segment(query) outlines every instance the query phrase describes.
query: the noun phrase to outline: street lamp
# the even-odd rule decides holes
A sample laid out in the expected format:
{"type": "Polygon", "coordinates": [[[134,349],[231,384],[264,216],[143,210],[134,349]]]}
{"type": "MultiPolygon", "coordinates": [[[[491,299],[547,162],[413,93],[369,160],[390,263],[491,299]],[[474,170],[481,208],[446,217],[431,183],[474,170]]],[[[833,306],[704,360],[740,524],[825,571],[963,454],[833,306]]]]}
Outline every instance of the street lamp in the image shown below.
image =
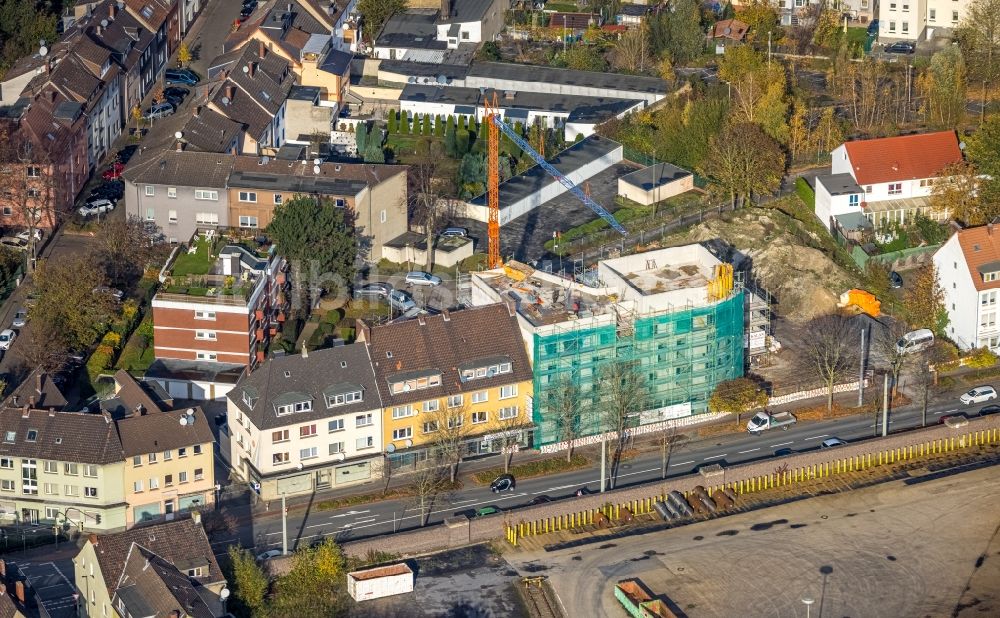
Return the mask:
{"type": "Polygon", "coordinates": [[[815,602],[811,597],[807,597],[800,600],[806,605],[807,614],[806,618],[810,618],[811,605],[815,602]]]}

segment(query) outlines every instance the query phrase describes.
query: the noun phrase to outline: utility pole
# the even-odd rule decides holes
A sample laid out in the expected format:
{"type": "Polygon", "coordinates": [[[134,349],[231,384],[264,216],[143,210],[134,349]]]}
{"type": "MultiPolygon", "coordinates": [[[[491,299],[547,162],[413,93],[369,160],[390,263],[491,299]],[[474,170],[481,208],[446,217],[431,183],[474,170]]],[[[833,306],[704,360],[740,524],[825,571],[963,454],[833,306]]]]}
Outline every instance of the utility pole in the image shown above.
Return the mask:
{"type": "Polygon", "coordinates": [[[860,359],[859,378],[858,401],[858,407],[863,406],[865,367],[865,350],[866,328],[862,326],[861,333],[861,344],[860,359]]]}
{"type": "Polygon", "coordinates": [[[603,493],[606,491],[606,483],[607,479],[606,468],[606,449],[607,445],[606,438],[606,434],[603,434],[601,442],[601,471],[600,492],[603,493]]]}
{"type": "Polygon", "coordinates": [[[282,555],[288,555],[287,520],[286,496],[283,492],[281,496],[282,502],[282,555]]]}
{"type": "Polygon", "coordinates": [[[882,422],[882,437],[886,437],[887,433],[888,417],[888,386],[889,376],[887,372],[884,376],[883,401],[882,422]]]}
{"type": "Polygon", "coordinates": [[[923,382],[922,410],[922,426],[926,426],[927,422],[928,394],[928,383],[925,375],[923,382]]]}

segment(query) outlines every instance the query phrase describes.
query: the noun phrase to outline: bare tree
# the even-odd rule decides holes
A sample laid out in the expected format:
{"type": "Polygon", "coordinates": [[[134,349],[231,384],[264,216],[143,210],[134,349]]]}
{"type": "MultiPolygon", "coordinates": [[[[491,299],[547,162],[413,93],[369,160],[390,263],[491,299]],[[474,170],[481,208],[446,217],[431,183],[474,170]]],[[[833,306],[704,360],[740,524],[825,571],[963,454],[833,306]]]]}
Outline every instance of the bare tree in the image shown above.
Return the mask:
{"type": "Polygon", "coordinates": [[[530,418],[526,418],[519,408],[514,416],[506,418],[498,418],[495,425],[498,430],[498,436],[497,441],[499,441],[504,459],[504,473],[509,472],[513,456],[520,444],[523,433],[534,426],[530,418]]]}
{"type": "Polygon", "coordinates": [[[834,387],[839,380],[855,368],[856,357],[855,338],[847,319],[840,315],[831,314],[815,318],[810,324],[809,330],[810,336],[804,347],[806,357],[827,389],[827,410],[832,410],[834,387]]]}
{"type": "Polygon", "coordinates": [[[146,236],[144,224],[138,217],[129,216],[125,219],[109,218],[102,227],[97,237],[96,255],[103,265],[110,285],[127,290],[141,276],[152,253],[150,243],[146,236]]]}
{"type": "Polygon", "coordinates": [[[436,458],[442,463],[448,466],[450,482],[454,483],[457,475],[457,469],[463,458],[466,442],[470,434],[469,428],[466,422],[468,414],[468,407],[464,405],[459,407],[439,407],[436,411],[423,413],[424,421],[424,432],[430,435],[431,448],[436,458]]]}
{"type": "Polygon", "coordinates": [[[614,489],[621,458],[628,439],[628,429],[637,426],[639,413],[644,410],[648,395],[647,387],[639,366],[635,361],[615,360],[602,367],[599,380],[600,402],[603,430],[613,434],[612,451],[610,466],[610,487],[614,489]]]}
{"type": "Polygon", "coordinates": [[[563,374],[558,377],[555,382],[546,392],[547,407],[551,417],[556,420],[559,439],[567,443],[566,456],[567,462],[571,461],[574,450],[574,442],[580,432],[580,411],[581,395],[579,386],[572,376],[563,374]]]}
{"type": "Polygon", "coordinates": [[[649,41],[648,28],[645,24],[632,28],[622,35],[614,47],[612,58],[612,64],[617,69],[629,73],[636,73],[645,71],[651,64],[651,46],[649,41]]]}
{"type": "Polygon", "coordinates": [[[900,322],[894,322],[880,330],[874,341],[874,348],[891,377],[891,386],[890,397],[895,397],[898,388],[899,378],[905,368],[909,366],[914,357],[898,347],[897,343],[908,330],[905,324],[900,322]]]}
{"type": "Polygon", "coordinates": [[[663,431],[660,437],[661,451],[661,480],[666,478],[670,459],[673,449],[678,447],[687,441],[687,436],[680,433],[676,424],[671,424],[668,428],[663,431]]]}
{"type": "Polygon", "coordinates": [[[416,188],[414,194],[416,217],[423,222],[426,245],[425,269],[430,272],[433,266],[433,258],[436,236],[447,206],[447,200],[443,199],[444,195],[443,184],[438,177],[440,163],[444,156],[441,141],[424,138],[418,143],[416,161],[410,168],[410,175],[416,188]]]}
{"type": "Polygon", "coordinates": [[[428,461],[422,466],[418,465],[417,470],[411,476],[410,487],[412,491],[415,505],[419,508],[420,526],[426,526],[434,500],[445,487],[446,478],[436,461],[428,461]]]}

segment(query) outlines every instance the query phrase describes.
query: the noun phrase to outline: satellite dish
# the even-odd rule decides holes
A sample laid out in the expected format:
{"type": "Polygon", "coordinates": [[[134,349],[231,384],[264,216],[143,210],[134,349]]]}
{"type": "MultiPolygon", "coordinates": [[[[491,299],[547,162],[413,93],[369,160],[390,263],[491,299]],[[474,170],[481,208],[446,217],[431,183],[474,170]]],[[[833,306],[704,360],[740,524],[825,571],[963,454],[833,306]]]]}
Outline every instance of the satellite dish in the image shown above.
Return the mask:
{"type": "Polygon", "coordinates": [[[183,137],[183,133],[181,131],[177,131],[174,135],[176,139],[180,139],[183,137]]]}
{"type": "Polygon", "coordinates": [[[186,426],[187,424],[187,418],[186,416],[182,416],[179,420],[179,424],[182,426],[186,426]]]}
{"type": "Polygon", "coordinates": [[[319,165],[315,165],[314,164],[313,169],[314,174],[318,175],[320,172],[320,167],[319,165]]]}
{"type": "Polygon", "coordinates": [[[230,102],[230,100],[227,96],[223,96],[221,99],[221,101],[223,104],[228,106],[230,102]]]}
{"type": "Polygon", "coordinates": [[[303,469],[303,465],[300,461],[298,464],[297,462],[296,468],[301,471],[303,469]]]}
{"type": "Polygon", "coordinates": [[[413,445],[413,441],[409,439],[407,439],[406,441],[405,439],[404,445],[408,448],[412,446],[413,445]]]}
{"type": "Polygon", "coordinates": [[[315,158],[313,162],[314,162],[314,165],[320,165],[322,162],[323,161],[319,158],[315,158]]]}
{"type": "Polygon", "coordinates": [[[386,452],[390,454],[394,453],[396,449],[394,444],[390,443],[386,448],[386,452]]]}
{"type": "Polygon", "coordinates": [[[415,83],[417,78],[412,76],[408,78],[408,83],[415,83]]]}
{"type": "Polygon", "coordinates": [[[192,408],[188,408],[186,412],[186,415],[189,417],[193,417],[194,415],[194,409],[192,408]]]}
{"type": "Polygon", "coordinates": [[[224,601],[228,599],[231,593],[229,589],[228,588],[224,588],[219,592],[220,599],[224,601]]]}
{"type": "Polygon", "coordinates": [[[409,392],[410,388],[410,385],[408,384],[404,384],[403,387],[403,391],[405,392],[409,392]]]}
{"type": "Polygon", "coordinates": [[[960,142],[959,145],[960,150],[964,151],[966,147],[966,146],[965,142],[960,142]]]}
{"type": "Polygon", "coordinates": [[[338,461],[344,461],[346,458],[346,454],[342,452],[341,452],[337,454],[337,457],[338,461]]]}
{"type": "Polygon", "coordinates": [[[249,71],[249,66],[245,65],[246,66],[243,66],[242,70],[244,73],[248,73],[249,71]]]}
{"type": "Polygon", "coordinates": [[[724,34],[726,35],[730,35],[732,32],[732,28],[730,27],[726,27],[724,30],[724,34]]]}
{"type": "Polygon", "coordinates": [[[447,84],[447,77],[442,74],[437,77],[437,83],[440,84],[447,84]]]}
{"type": "Polygon", "coordinates": [[[109,23],[107,19],[102,19],[100,23],[102,27],[106,28],[107,26],[108,28],[109,23]]]}
{"type": "Polygon", "coordinates": [[[48,56],[47,55],[49,51],[47,47],[43,44],[39,49],[39,55],[42,57],[48,56]]]}

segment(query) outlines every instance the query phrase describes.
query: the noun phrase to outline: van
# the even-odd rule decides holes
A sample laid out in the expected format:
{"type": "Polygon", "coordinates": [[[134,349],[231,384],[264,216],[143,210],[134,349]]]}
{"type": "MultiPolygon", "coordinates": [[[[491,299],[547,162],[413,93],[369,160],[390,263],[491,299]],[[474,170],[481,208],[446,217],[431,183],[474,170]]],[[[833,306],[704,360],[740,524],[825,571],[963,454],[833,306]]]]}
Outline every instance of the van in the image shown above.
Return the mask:
{"type": "Polygon", "coordinates": [[[923,350],[933,345],[934,341],[934,335],[932,331],[928,329],[919,329],[905,334],[896,344],[897,353],[902,354],[907,354],[923,350]]]}

